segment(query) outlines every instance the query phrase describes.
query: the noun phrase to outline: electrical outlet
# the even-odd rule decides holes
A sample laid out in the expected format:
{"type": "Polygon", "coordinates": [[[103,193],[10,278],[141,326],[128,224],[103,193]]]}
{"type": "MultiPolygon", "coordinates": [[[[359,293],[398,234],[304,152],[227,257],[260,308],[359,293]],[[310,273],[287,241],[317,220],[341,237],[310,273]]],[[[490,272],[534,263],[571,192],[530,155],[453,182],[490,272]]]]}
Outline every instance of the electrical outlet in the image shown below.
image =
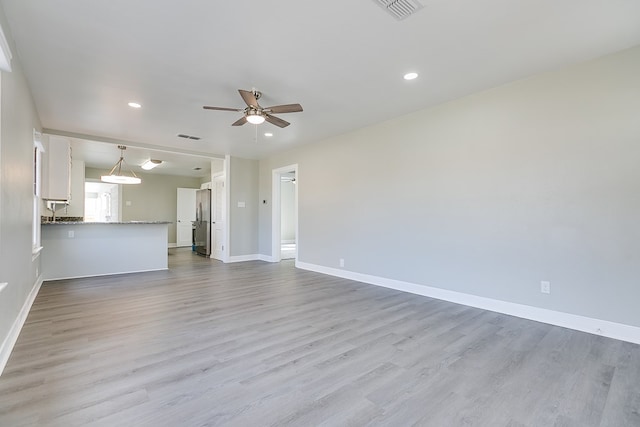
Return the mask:
{"type": "Polygon", "coordinates": [[[339,265],[340,267],[344,267],[345,266],[344,259],[340,259],[339,261],[339,265]]]}
{"type": "Polygon", "coordinates": [[[550,282],[548,281],[541,281],[540,283],[541,287],[540,289],[541,293],[550,294],[550,282]]]}
{"type": "Polygon", "coordinates": [[[68,236],[69,238],[73,238],[75,237],[74,234],[74,230],[69,230],[68,232],[68,236]]]}

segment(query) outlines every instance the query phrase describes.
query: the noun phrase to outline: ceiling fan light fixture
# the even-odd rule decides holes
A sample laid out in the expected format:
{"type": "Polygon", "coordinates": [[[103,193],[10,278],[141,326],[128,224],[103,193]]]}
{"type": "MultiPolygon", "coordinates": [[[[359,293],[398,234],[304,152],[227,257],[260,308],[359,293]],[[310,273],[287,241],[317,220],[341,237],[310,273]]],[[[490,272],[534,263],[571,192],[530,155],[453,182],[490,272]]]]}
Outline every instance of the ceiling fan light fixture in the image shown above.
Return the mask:
{"type": "Polygon", "coordinates": [[[162,163],[162,160],[149,159],[141,165],[141,168],[145,170],[150,170],[158,166],[162,163]]]}
{"type": "Polygon", "coordinates": [[[121,151],[120,158],[113,167],[110,171],[108,175],[101,176],[101,181],[104,182],[118,184],[141,184],[141,179],[137,177],[133,171],[128,167],[124,159],[123,153],[126,148],[126,146],[119,145],[118,147],[121,151]],[[122,167],[124,164],[129,170],[130,174],[123,173],[122,167]]]}
{"type": "Polygon", "coordinates": [[[242,117],[231,124],[231,126],[241,126],[249,123],[257,125],[261,124],[265,121],[280,128],[284,128],[290,125],[290,123],[274,115],[275,114],[302,112],[304,108],[299,104],[286,104],[267,107],[261,107],[257,102],[262,96],[261,92],[254,90],[250,91],[239,89],[240,95],[247,106],[242,109],[224,107],[206,106],[202,107],[207,110],[230,111],[235,111],[244,113],[242,117]]]}
{"type": "Polygon", "coordinates": [[[252,111],[247,114],[246,119],[249,123],[254,124],[256,125],[261,124],[265,121],[265,118],[260,112],[256,111],[252,111]]]}

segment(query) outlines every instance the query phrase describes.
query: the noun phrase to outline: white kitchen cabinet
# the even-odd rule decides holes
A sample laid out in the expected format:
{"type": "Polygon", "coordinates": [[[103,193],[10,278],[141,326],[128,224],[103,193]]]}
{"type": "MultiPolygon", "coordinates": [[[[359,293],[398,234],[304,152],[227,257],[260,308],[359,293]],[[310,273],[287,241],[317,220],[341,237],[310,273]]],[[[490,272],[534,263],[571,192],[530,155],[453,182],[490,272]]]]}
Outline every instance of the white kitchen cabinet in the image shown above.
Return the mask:
{"type": "MultiPolygon", "coordinates": [[[[85,190],[84,186],[85,178],[85,165],[84,161],[77,159],[73,159],[71,170],[71,196],[66,208],[59,212],[59,218],[68,217],[84,218],[85,199],[85,190]]],[[[72,144],[72,150],[73,148],[73,142],[72,144]]]]}
{"type": "Polygon", "coordinates": [[[45,154],[44,156],[46,160],[43,165],[42,199],[48,200],[68,202],[71,198],[71,173],[72,157],[70,141],[66,138],[50,135],[44,135],[45,154]]]}

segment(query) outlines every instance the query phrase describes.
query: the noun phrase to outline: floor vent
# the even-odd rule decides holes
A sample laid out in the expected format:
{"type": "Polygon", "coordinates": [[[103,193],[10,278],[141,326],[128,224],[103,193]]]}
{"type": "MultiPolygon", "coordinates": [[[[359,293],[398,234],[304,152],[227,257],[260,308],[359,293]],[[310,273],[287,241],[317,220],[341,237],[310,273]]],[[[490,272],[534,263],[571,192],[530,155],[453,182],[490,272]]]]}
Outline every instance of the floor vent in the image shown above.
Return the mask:
{"type": "Polygon", "coordinates": [[[416,0],[374,0],[375,3],[385,10],[392,16],[399,21],[403,20],[412,15],[423,8],[423,5],[416,0]]]}
{"type": "Polygon", "coordinates": [[[177,136],[181,138],[195,140],[199,140],[202,138],[200,137],[183,134],[178,134],[177,136]]]}

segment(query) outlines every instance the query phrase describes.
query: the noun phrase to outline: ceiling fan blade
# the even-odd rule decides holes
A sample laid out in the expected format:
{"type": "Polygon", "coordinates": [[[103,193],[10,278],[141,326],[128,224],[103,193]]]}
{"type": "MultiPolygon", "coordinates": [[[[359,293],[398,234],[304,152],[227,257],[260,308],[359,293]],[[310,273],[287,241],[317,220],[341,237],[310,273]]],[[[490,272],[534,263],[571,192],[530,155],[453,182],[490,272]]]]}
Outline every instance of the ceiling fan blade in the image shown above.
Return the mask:
{"type": "Polygon", "coordinates": [[[253,92],[240,89],[239,88],[239,92],[245,103],[249,106],[256,108],[258,108],[258,102],[253,93],[253,92]]]}
{"type": "Polygon", "coordinates": [[[275,125],[281,128],[283,128],[290,125],[290,123],[277,117],[271,115],[266,113],[264,113],[265,120],[270,123],[275,125]]]}
{"type": "Polygon", "coordinates": [[[303,110],[302,106],[299,104],[288,104],[284,105],[280,105],[266,108],[263,109],[269,113],[279,114],[283,113],[302,112],[303,110]]]}
{"type": "Polygon", "coordinates": [[[232,126],[241,126],[247,123],[246,117],[242,116],[244,117],[242,117],[232,124],[232,126]]]}
{"type": "Polygon", "coordinates": [[[233,111],[238,112],[245,111],[242,109],[233,108],[219,107],[207,106],[203,106],[204,109],[210,110],[229,111],[233,111]]]}

